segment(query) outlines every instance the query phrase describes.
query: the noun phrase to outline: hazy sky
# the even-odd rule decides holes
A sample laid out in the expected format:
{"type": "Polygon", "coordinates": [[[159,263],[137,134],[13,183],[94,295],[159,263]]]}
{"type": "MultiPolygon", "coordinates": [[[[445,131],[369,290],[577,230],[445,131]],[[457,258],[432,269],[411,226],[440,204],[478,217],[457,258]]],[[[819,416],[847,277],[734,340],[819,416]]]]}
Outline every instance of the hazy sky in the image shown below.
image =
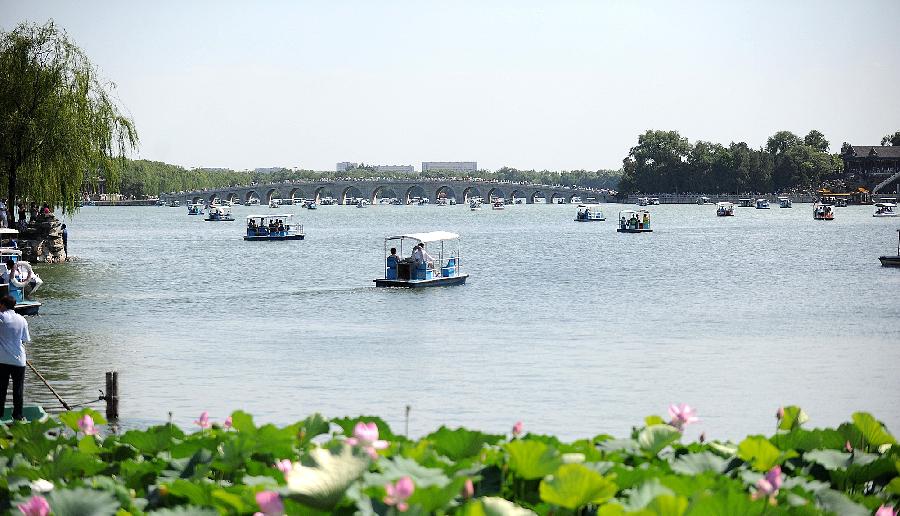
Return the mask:
{"type": "Polygon", "coordinates": [[[844,142],[878,145],[883,134],[900,130],[900,1],[578,1],[380,1],[190,2],[0,1],[0,25],[5,31],[24,20],[41,23],[53,18],[118,87],[117,94],[135,121],[142,141],[137,157],[184,165],[247,168],[281,166],[333,170],[336,161],[415,165],[418,171],[421,161],[477,161],[480,168],[592,169],[617,167],[645,129],[676,129],[685,137],[725,143],[743,140],[758,148],[776,130],[787,129],[802,135],[814,127],[825,133],[835,151],[844,142]]]}

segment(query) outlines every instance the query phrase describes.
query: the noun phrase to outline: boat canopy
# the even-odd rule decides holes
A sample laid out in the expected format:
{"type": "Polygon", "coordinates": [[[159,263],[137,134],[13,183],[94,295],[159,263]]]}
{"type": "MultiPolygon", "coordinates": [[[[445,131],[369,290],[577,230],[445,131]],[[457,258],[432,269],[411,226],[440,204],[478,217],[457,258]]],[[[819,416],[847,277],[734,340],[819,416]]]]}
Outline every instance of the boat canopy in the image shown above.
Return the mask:
{"type": "Polygon", "coordinates": [[[874,203],[876,207],[888,207],[893,208],[897,206],[895,203],[885,202],[874,203]]]}
{"type": "Polygon", "coordinates": [[[293,217],[293,214],[276,214],[272,215],[249,215],[245,218],[249,221],[251,219],[288,219],[293,217]]]}
{"type": "Polygon", "coordinates": [[[11,234],[19,234],[18,230],[9,228],[0,228],[0,235],[11,234]]]}
{"type": "Polygon", "coordinates": [[[650,213],[649,211],[645,210],[623,210],[619,212],[620,217],[631,214],[645,214],[649,215],[650,213]]]}
{"type": "Polygon", "coordinates": [[[724,202],[719,202],[718,201],[717,206],[724,207],[730,207],[734,205],[732,202],[722,201],[724,202]]]}
{"type": "Polygon", "coordinates": [[[459,235],[454,233],[443,231],[432,231],[434,232],[417,233],[413,233],[393,236],[385,238],[385,240],[408,239],[416,240],[424,243],[446,240],[451,240],[458,239],[459,235]]]}

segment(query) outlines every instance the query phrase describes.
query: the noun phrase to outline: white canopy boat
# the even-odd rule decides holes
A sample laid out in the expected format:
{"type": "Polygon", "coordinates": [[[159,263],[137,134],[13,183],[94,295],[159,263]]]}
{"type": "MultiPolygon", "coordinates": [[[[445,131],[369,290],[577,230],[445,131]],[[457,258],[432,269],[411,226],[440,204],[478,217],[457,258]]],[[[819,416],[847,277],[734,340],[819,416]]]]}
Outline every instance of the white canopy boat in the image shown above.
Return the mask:
{"type": "Polygon", "coordinates": [[[192,203],[188,205],[188,215],[203,215],[204,211],[205,205],[201,203],[192,203]]]}
{"type": "Polygon", "coordinates": [[[384,265],[385,275],[374,280],[376,287],[396,287],[415,288],[458,285],[464,284],[469,274],[461,273],[461,256],[459,248],[459,234],[443,231],[435,231],[423,233],[413,233],[386,237],[384,241],[385,260],[384,265]],[[426,249],[421,261],[414,259],[416,245],[435,243],[434,249],[426,249]],[[413,252],[413,256],[402,258],[406,252],[413,252]],[[455,252],[451,247],[451,243],[455,243],[455,252]],[[390,253],[389,249],[399,253],[390,253]]]}
{"type": "Polygon", "coordinates": [[[34,272],[29,262],[21,260],[22,251],[18,249],[16,241],[19,233],[16,229],[0,228],[0,266],[7,270],[6,262],[13,261],[13,268],[10,272],[9,283],[0,283],[0,295],[10,294],[16,302],[15,311],[22,315],[36,315],[43,303],[27,298],[37,291],[43,283],[39,276],[34,272]]]}
{"type": "Polygon", "coordinates": [[[650,213],[646,210],[624,210],[619,212],[619,226],[616,232],[625,233],[637,233],[652,232],[650,225],[650,213]]]}
{"type": "Polygon", "coordinates": [[[718,202],[717,205],[717,209],[716,213],[718,217],[730,216],[734,216],[734,211],[735,207],[733,203],[729,202],[718,202]]]}
{"type": "Polygon", "coordinates": [[[896,210],[897,206],[895,203],[885,202],[880,202],[875,204],[875,210],[872,217],[896,217],[898,214],[896,210]]]}
{"type": "Polygon", "coordinates": [[[246,233],[242,239],[249,241],[270,240],[284,241],[282,240],[303,240],[305,236],[302,225],[292,223],[293,214],[277,214],[275,215],[251,215],[247,216],[247,222],[246,233]]]}
{"type": "Polygon", "coordinates": [[[770,209],[769,203],[767,199],[761,198],[756,200],[756,209],[770,209]]]}
{"type": "Polygon", "coordinates": [[[599,204],[583,204],[578,206],[578,209],[575,220],[577,222],[585,222],[604,221],[606,220],[601,207],[599,204]]]}
{"type": "Polygon", "coordinates": [[[834,211],[831,205],[827,204],[819,203],[815,203],[813,209],[814,207],[814,220],[825,220],[827,221],[834,220],[834,211]]]}
{"type": "Polygon", "coordinates": [[[210,207],[207,217],[203,220],[208,221],[234,221],[235,219],[231,212],[231,207],[226,205],[214,205],[210,207]]]}

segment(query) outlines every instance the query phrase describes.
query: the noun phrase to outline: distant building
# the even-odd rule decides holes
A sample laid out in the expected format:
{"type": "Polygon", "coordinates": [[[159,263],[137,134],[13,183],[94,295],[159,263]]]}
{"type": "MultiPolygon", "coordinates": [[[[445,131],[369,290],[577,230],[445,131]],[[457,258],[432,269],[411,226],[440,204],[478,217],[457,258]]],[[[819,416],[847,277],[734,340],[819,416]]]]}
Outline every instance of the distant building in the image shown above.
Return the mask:
{"type": "Polygon", "coordinates": [[[411,165],[376,165],[372,168],[374,168],[376,172],[391,172],[410,173],[414,173],[414,167],[411,165]]]}
{"type": "Polygon", "coordinates": [[[336,172],[345,172],[356,168],[358,164],[353,162],[338,162],[336,165],[336,172]]]}
{"type": "MultiPolygon", "coordinates": [[[[847,146],[841,154],[844,164],[844,175],[852,182],[864,184],[869,188],[877,186],[900,172],[900,146],[847,146]]],[[[889,185],[884,184],[880,190],[884,190],[889,185]]]]}
{"type": "Polygon", "coordinates": [[[422,172],[424,173],[430,171],[457,172],[477,172],[477,162],[472,162],[422,162],[422,172]]]}

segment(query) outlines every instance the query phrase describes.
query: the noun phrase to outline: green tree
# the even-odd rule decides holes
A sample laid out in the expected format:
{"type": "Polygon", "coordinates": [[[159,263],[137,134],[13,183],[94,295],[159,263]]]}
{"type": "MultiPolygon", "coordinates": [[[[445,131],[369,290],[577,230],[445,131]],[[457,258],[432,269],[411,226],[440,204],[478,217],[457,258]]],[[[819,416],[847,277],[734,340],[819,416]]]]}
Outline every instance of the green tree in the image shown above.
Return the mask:
{"type": "MultiPolygon", "coordinates": [[[[124,164],[124,154],[137,144],[138,137],[132,121],[122,114],[109,92],[115,86],[101,80],[85,54],[52,21],[42,26],[24,22],[10,32],[0,32],[0,166],[7,177],[6,191],[11,207],[20,193],[24,197],[62,207],[65,212],[74,209],[85,181],[96,182],[101,173],[109,185],[118,185],[117,175],[124,164]]],[[[14,222],[15,210],[10,209],[10,220],[14,222]]]]}
{"type": "Polygon", "coordinates": [[[811,130],[804,138],[803,143],[820,151],[827,152],[831,144],[825,139],[824,134],[816,130],[811,130]]]}
{"type": "Polygon", "coordinates": [[[882,139],[881,142],[882,147],[890,144],[892,146],[900,146],[900,131],[898,131],[892,134],[885,135],[882,139]]]}
{"type": "Polygon", "coordinates": [[[773,176],[773,186],[778,190],[796,186],[801,186],[807,188],[814,188],[821,184],[822,180],[833,173],[832,156],[808,145],[797,145],[788,149],[777,161],[773,176]]]}
{"type": "Polygon", "coordinates": [[[802,143],[801,139],[795,134],[789,131],[779,131],[767,140],[766,149],[770,154],[777,155],[786,152],[789,148],[802,143]]]}
{"type": "Polygon", "coordinates": [[[638,138],[638,145],[631,148],[628,156],[623,162],[623,174],[619,188],[624,192],[685,191],[685,187],[694,187],[686,177],[689,168],[686,162],[692,148],[688,140],[675,131],[648,130],[638,138]]]}

